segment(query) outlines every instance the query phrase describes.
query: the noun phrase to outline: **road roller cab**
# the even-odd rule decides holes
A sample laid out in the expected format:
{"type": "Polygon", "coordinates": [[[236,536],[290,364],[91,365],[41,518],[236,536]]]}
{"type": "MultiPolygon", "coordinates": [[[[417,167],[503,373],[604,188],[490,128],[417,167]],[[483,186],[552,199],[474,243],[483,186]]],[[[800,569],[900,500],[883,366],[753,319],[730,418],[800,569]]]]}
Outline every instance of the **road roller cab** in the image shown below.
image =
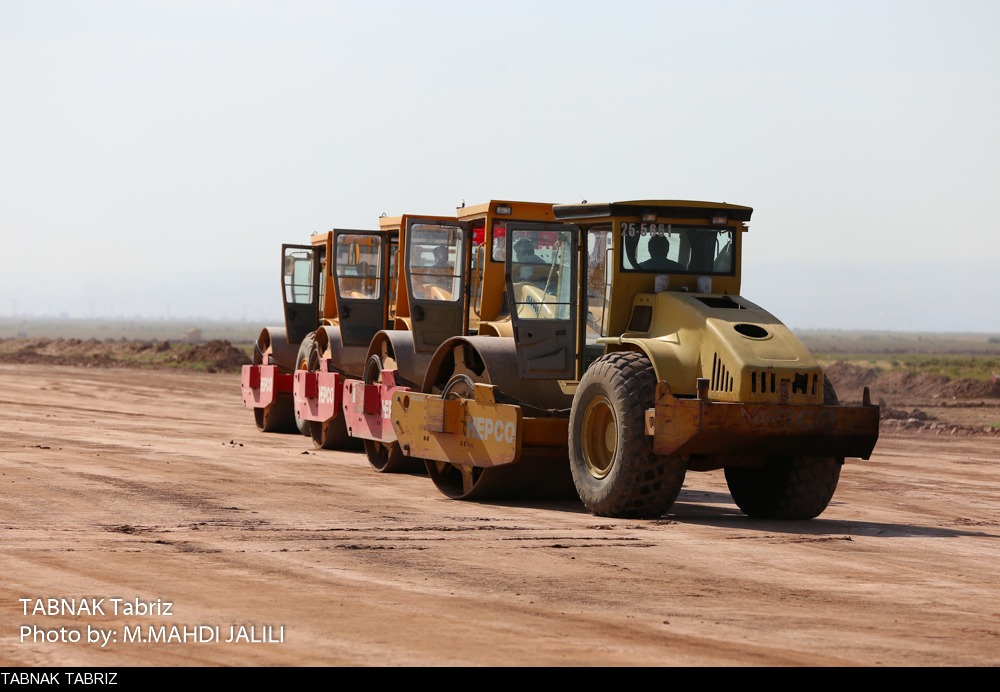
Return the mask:
{"type": "MultiPolygon", "coordinates": [[[[398,270],[389,288],[387,323],[368,337],[360,367],[349,377],[344,379],[337,403],[338,415],[333,419],[355,446],[363,447],[374,469],[386,472],[422,472],[420,465],[391,452],[395,436],[390,426],[384,425],[383,404],[395,391],[407,391],[422,374],[422,370],[436,346],[448,336],[464,333],[467,323],[466,276],[470,241],[467,226],[455,217],[403,214],[379,219],[381,231],[398,235],[399,245],[391,259],[398,270]]],[[[337,441],[336,447],[346,446],[337,441]]]]}
{"type": "Polygon", "coordinates": [[[438,489],[456,499],[565,495],[568,487],[594,514],[627,517],[659,517],[673,505],[687,472],[723,469],[736,504],[750,516],[805,519],[823,512],[833,495],[845,457],[869,458],[878,435],[878,410],[866,395],[860,406],[841,406],[817,362],[794,334],[770,313],[740,296],[742,242],[752,210],[745,206],[695,201],[644,201],[553,206],[554,224],[507,224],[507,256],[521,246],[545,257],[546,272],[520,273],[515,262],[507,263],[507,290],[512,302],[509,337],[497,339],[474,336],[449,338],[435,355],[420,391],[395,396],[390,413],[404,454],[423,459],[438,489]]]}
{"type": "Polygon", "coordinates": [[[399,233],[394,229],[366,230],[334,229],[329,235],[328,255],[333,257],[332,263],[319,262],[320,299],[324,316],[317,327],[302,338],[297,355],[293,387],[294,414],[300,431],[311,438],[315,447],[322,449],[360,449],[361,443],[349,437],[341,414],[343,389],[346,379],[360,376],[365,364],[368,347],[374,334],[388,325],[393,308],[391,288],[398,279],[395,261],[399,243],[399,233]]]}
{"type": "MultiPolygon", "coordinates": [[[[322,325],[335,326],[341,321],[337,295],[329,258],[335,257],[335,231],[313,233],[309,245],[285,244],[281,246],[281,284],[284,326],[263,327],[254,345],[253,363],[242,368],[241,388],[244,406],[253,409],[257,426],[263,432],[300,432],[301,421],[296,421],[293,397],[294,373],[298,366],[300,348],[304,340],[322,325]]],[[[379,242],[387,242],[381,233],[379,242]]]]}
{"type": "Polygon", "coordinates": [[[377,332],[371,341],[362,377],[346,382],[342,405],[349,435],[362,440],[371,466],[378,472],[423,472],[423,461],[412,459],[401,453],[388,415],[394,395],[420,389],[428,367],[440,344],[450,337],[482,333],[494,335],[510,331],[508,302],[505,296],[505,230],[508,223],[552,218],[552,204],[544,203],[494,200],[456,210],[456,218],[404,217],[383,220],[383,226],[398,229],[402,237],[399,264],[403,268],[398,283],[393,327],[377,332]]]}
{"type": "Polygon", "coordinates": [[[505,278],[507,253],[506,232],[508,224],[515,223],[553,222],[552,203],[503,200],[492,200],[485,203],[461,207],[455,211],[459,219],[468,223],[473,243],[473,251],[470,257],[470,290],[469,333],[492,336],[512,334],[510,322],[510,299],[506,289],[505,278]]]}

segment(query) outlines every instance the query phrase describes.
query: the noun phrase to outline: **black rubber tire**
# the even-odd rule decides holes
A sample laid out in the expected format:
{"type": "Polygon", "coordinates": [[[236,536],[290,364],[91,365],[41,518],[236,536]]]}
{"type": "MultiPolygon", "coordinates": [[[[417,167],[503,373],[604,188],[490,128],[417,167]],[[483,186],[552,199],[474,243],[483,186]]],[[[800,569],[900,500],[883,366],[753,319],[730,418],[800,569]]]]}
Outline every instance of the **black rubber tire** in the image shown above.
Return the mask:
{"type": "Polygon", "coordinates": [[[667,512],[679,495],[686,473],[686,464],[681,458],[654,455],[652,437],[645,433],[646,410],[654,405],[656,377],[647,355],[635,352],[621,351],[611,353],[596,360],[582,377],[573,401],[569,427],[570,466],[577,492],[585,507],[595,515],[625,518],[656,518],[667,512]]]}
{"type": "MultiPolygon", "coordinates": [[[[808,520],[819,516],[828,506],[836,490],[844,458],[830,457],[773,457],[762,467],[751,468],[739,467],[725,468],[725,477],[734,502],[748,516],[759,519],[808,520]]],[[[831,382],[827,378],[824,383],[824,405],[837,405],[838,399],[831,382]]]]}
{"type": "MultiPolygon", "coordinates": [[[[309,370],[310,359],[314,357],[315,345],[315,334],[311,332],[303,338],[299,347],[296,359],[296,370],[309,370]]],[[[295,425],[300,433],[305,436],[311,436],[311,427],[310,422],[299,417],[297,408],[295,408],[293,402],[293,413],[295,420],[295,425]]]]}

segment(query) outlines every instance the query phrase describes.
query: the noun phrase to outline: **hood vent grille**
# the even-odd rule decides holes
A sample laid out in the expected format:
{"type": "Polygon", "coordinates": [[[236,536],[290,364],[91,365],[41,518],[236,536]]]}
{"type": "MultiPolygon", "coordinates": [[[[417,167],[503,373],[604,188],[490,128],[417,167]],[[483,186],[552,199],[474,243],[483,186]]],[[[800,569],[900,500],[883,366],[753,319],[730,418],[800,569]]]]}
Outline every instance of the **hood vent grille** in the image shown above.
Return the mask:
{"type": "Polygon", "coordinates": [[[717,353],[713,355],[713,360],[711,382],[711,390],[719,392],[732,392],[734,387],[734,379],[719,357],[717,353]]]}

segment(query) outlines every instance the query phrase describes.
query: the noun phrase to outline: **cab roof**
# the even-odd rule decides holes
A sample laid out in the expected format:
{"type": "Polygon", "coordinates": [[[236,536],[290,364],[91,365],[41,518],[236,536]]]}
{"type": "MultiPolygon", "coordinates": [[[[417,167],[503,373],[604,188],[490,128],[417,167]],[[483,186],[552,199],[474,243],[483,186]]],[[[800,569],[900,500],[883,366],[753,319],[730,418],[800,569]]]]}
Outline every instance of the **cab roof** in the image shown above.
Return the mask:
{"type": "Polygon", "coordinates": [[[720,202],[681,200],[633,200],[604,203],[586,203],[553,205],[553,212],[556,219],[561,220],[584,219],[618,216],[635,216],[645,212],[655,213],[659,216],[681,218],[703,218],[713,216],[723,212],[729,219],[739,221],[749,221],[753,211],[751,207],[720,202]]]}

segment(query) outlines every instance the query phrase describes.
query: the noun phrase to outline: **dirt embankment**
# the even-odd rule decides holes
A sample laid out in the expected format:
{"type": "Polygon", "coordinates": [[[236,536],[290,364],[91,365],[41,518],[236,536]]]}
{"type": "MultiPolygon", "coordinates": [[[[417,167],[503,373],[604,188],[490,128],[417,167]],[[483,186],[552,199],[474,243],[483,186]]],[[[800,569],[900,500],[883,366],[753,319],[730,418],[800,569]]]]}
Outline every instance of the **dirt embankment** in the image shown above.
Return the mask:
{"type": "MultiPolygon", "coordinates": [[[[856,403],[862,400],[864,386],[869,388],[873,402],[881,404],[882,430],[955,435],[1000,435],[1000,382],[960,379],[902,371],[884,372],[843,362],[837,362],[828,366],[826,370],[842,403],[856,403]]],[[[120,367],[192,369],[213,373],[239,373],[242,365],[252,362],[246,352],[223,340],[203,341],[187,338],[176,341],[23,338],[0,340],[0,362],[37,365],[54,363],[87,367],[120,367]]]]}
{"type": "Polygon", "coordinates": [[[200,370],[207,372],[239,372],[243,364],[248,364],[252,361],[245,352],[222,340],[172,342],[168,341],[75,339],[26,338],[0,340],[0,362],[24,364],[54,364],[88,367],[112,367],[178,368],[200,370]]]}
{"type": "Polygon", "coordinates": [[[862,401],[864,387],[868,387],[873,401],[881,405],[881,429],[887,431],[909,431],[956,435],[985,435],[1000,436],[1000,382],[948,377],[901,371],[881,372],[874,368],[862,367],[844,362],[837,362],[827,367],[826,372],[834,386],[841,401],[846,403],[862,401]]]}
{"type": "Polygon", "coordinates": [[[945,376],[929,375],[903,371],[883,373],[873,368],[866,368],[843,362],[837,362],[827,368],[827,373],[842,398],[846,395],[860,397],[862,388],[867,386],[883,395],[891,396],[916,397],[928,396],[953,399],[1000,398],[1000,382],[968,379],[952,379],[945,376]]]}

